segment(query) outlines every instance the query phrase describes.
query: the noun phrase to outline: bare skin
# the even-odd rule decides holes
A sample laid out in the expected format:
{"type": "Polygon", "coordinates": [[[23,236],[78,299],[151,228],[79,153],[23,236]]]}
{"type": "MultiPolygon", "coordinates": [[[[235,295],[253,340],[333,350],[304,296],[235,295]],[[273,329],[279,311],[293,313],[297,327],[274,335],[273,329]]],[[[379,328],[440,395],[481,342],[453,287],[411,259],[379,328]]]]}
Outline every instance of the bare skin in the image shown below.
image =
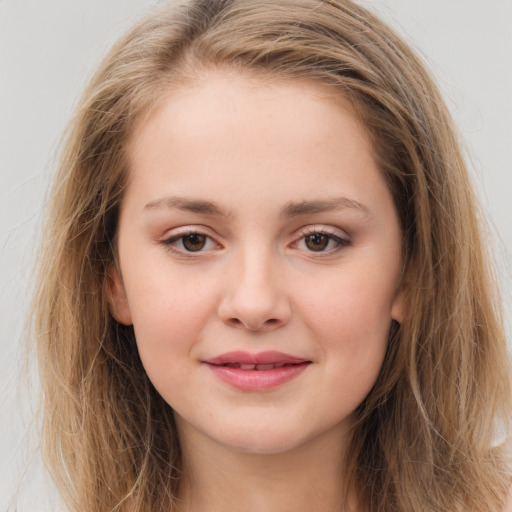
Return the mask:
{"type": "Polygon", "coordinates": [[[342,491],[343,475],[340,465],[339,454],[343,451],[344,440],[332,433],[290,452],[271,455],[266,454],[234,453],[226,454],[221,446],[210,445],[208,451],[198,453],[194,448],[195,434],[188,431],[188,435],[181,436],[185,459],[187,463],[180,493],[179,508],[180,512],[204,511],[218,512],[225,511],[227,506],[232,511],[308,512],[323,511],[323,512],[356,511],[355,498],[351,496],[347,505],[342,491]]]}
{"type": "MultiPolygon", "coordinates": [[[[130,148],[131,176],[120,214],[119,235],[120,271],[113,269],[113,313],[119,322],[133,325],[142,362],[156,389],[173,408],[183,451],[184,473],[179,509],[185,512],[337,512],[343,510],[343,457],[355,410],[373,386],[383,362],[391,320],[401,321],[405,313],[401,287],[403,265],[401,232],[392,196],[374,161],[367,133],[348,105],[332,99],[332,91],[314,83],[293,82],[265,83],[232,73],[215,72],[184,90],[173,91],[136,132],[130,148]],[[227,358],[254,358],[255,365],[227,358]]],[[[359,511],[352,496],[349,511],[359,511]]]]}

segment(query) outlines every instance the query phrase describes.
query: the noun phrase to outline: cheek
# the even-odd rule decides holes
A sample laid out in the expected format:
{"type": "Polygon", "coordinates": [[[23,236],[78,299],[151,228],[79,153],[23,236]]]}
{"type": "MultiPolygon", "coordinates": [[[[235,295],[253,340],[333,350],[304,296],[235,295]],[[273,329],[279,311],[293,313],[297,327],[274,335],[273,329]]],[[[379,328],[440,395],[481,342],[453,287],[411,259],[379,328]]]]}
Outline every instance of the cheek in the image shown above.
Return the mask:
{"type": "Polygon", "coordinates": [[[203,281],[200,286],[192,280],[166,278],[160,275],[158,281],[149,276],[138,281],[138,286],[132,290],[129,296],[130,307],[139,353],[148,373],[160,366],[165,369],[177,355],[189,353],[201,335],[204,326],[214,312],[215,299],[212,295],[211,288],[203,281]]]}
{"type": "Polygon", "coordinates": [[[302,309],[305,321],[310,332],[314,333],[327,366],[326,378],[336,387],[352,397],[354,406],[358,406],[370,390],[379,374],[386,351],[391,323],[391,311],[394,283],[384,282],[373,275],[353,272],[350,276],[332,280],[327,292],[318,289],[304,297],[302,309]]]}
{"type": "Polygon", "coordinates": [[[354,271],[329,281],[329,286],[308,288],[308,293],[303,296],[301,309],[304,313],[305,320],[313,331],[322,332],[322,338],[330,340],[338,346],[340,342],[348,348],[355,344],[353,350],[361,350],[364,345],[386,340],[391,323],[391,311],[394,295],[394,281],[384,280],[372,274],[362,272],[358,273],[354,271]]]}

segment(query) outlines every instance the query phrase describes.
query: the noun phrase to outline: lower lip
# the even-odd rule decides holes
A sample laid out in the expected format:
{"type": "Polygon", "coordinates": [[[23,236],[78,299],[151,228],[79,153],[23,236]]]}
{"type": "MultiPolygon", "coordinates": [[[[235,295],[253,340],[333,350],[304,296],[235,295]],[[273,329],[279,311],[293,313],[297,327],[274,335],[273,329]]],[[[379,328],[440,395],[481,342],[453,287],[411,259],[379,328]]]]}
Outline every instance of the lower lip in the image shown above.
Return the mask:
{"type": "Polygon", "coordinates": [[[291,365],[269,370],[245,370],[224,366],[208,364],[208,366],[220,380],[236,388],[246,391],[258,391],[272,389],[292,380],[300,375],[305,371],[310,363],[304,363],[291,365]]]}

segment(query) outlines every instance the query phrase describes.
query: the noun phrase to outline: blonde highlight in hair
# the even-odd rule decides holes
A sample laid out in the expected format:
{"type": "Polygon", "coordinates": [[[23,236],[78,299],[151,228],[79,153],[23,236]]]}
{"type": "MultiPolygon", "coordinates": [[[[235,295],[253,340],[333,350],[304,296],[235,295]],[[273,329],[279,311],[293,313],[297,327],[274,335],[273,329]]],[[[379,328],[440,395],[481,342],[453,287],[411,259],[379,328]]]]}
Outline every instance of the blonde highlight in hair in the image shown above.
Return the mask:
{"type": "Polygon", "coordinates": [[[138,356],[133,329],[119,324],[109,315],[108,279],[114,261],[118,210],[129,178],[126,148],[136,127],[172,89],[205,77],[206,69],[218,66],[271,79],[305,79],[323,82],[351,101],[371,136],[375,159],[388,183],[400,217],[406,261],[403,281],[409,311],[401,325],[393,323],[386,359],[376,385],[360,407],[345,466],[354,481],[364,510],[389,512],[478,510],[492,512],[502,508],[511,476],[502,447],[496,444],[498,428],[507,428],[510,411],[509,369],[499,302],[482,240],[479,215],[457,136],[444,103],[423,64],[393,31],[368,11],[347,0],[189,0],[173,6],[167,4],[137,25],[113,48],[87,88],[71,126],[52,193],[34,310],[44,403],[44,457],[71,511],[160,511],[172,509],[180,479],[180,451],[171,409],[151,385],[138,356]]]}

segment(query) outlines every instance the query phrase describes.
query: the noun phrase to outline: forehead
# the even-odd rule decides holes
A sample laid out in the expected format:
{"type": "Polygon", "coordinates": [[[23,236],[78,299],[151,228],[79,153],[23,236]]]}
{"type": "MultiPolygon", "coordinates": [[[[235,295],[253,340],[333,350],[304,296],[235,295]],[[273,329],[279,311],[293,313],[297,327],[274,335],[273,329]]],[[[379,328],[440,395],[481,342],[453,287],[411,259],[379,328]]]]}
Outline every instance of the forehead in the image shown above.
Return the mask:
{"type": "Polygon", "coordinates": [[[209,129],[204,118],[197,126],[191,126],[208,111],[209,120],[223,125],[232,122],[239,123],[242,117],[250,118],[253,123],[264,122],[268,128],[277,121],[279,116],[294,117],[306,122],[322,114],[318,106],[323,105],[325,119],[334,117],[325,113],[343,112],[357,126],[358,134],[369,141],[363,121],[352,101],[335,86],[312,78],[300,77],[290,78],[228,67],[229,68],[210,68],[192,76],[176,79],[167,91],[163,91],[153,107],[135,126],[128,144],[128,152],[132,159],[140,148],[140,143],[145,133],[152,128],[160,128],[163,122],[167,123],[166,129],[172,128],[167,122],[166,116],[174,116],[174,131],[183,134],[191,127],[199,136],[202,128],[209,129]]]}
{"type": "Polygon", "coordinates": [[[281,193],[284,201],[298,201],[309,198],[304,195],[323,197],[330,196],[333,177],[338,178],[343,175],[347,190],[355,189],[357,184],[366,179],[373,182],[378,174],[368,133],[348,100],[331,86],[305,79],[278,80],[264,79],[232,72],[218,71],[168,91],[154,110],[136,129],[128,148],[130,167],[130,181],[141,194],[147,189],[150,201],[158,200],[159,188],[166,188],[169,195],[190,195],[190,187],[199,193],[242,197],[258,195],[264,199],[277,191],[281,193]],[[214,188],[221,180],[223,186],[214,188]]]}

